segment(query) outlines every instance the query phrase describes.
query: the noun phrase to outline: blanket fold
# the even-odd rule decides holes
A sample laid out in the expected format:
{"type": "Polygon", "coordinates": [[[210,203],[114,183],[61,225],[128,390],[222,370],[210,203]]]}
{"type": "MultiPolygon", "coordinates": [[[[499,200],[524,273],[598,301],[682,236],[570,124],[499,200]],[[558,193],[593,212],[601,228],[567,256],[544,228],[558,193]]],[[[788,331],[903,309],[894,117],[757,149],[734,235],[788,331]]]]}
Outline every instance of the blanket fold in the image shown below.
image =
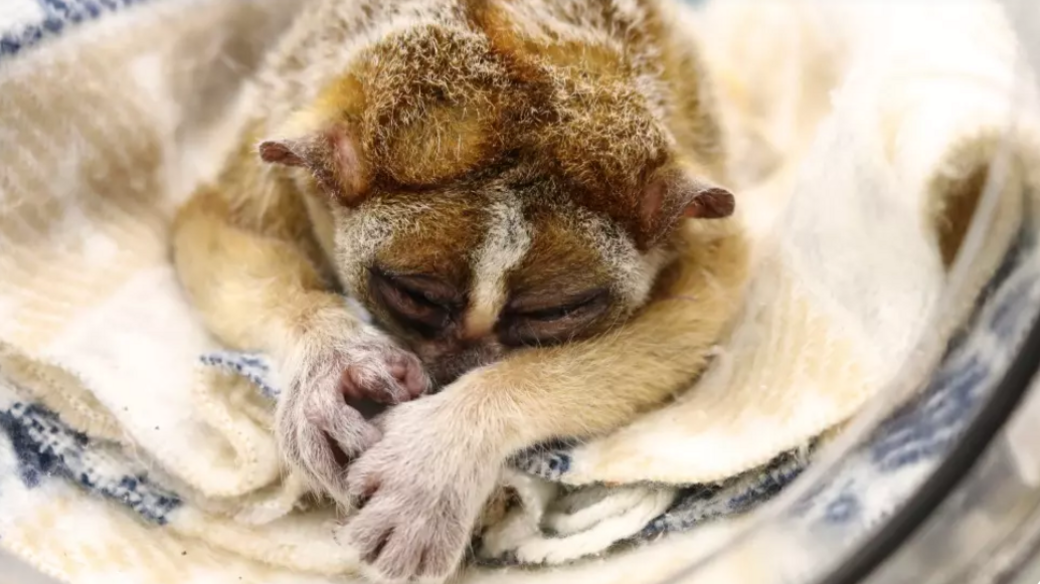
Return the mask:
{"type": "MultiPolygon", "coordinates": [[[[939,8],[923,3],[878,7],[797,0],[758,2],[711,0],[703,8],[676,10],[704,51],[730,143],[739,217],[755,244],[753,272],[741,310],[699,381],[672,402],[609,435],[585,442],[563,441],[520,454],[502,478],[514,495],[483,530],[465,581],[647,581],[668,572],[749,520],[743,516],[794,480],[843,425],[897,378],[908,387],[931,376],[945,357],[949,339],[972,315],[981,295],[1014,245],[1026,213],[1023,193],[1040,192],[1040,114],[1029,79],[1023,80],[1016,43],[998,6],[989,0],[964,0],[939,8]],[[501,570],[516,564],[556,566],[546,572],[501,570]],[[610,552],[615,562],[568,564],[610,552]],[[973,217],[976,231],[963,235],[973,217]]],[[[0,546],[65,582],[349,582],[359,563],[355,553],[332,538],[339,517],[283,466],[271,432],[277,377],[265,356],[226,351],[211,339],[180,291],[168,254],[168,225],[179,202],[217,170],[242,120],[249,80],[271,38],[285,28],[295,8],[277,0],[154,0],[121,4],[68,0],[60,14],[33,0],[17,0],[19,11],[0,26],[0,235],[0,546]],[[59,515],[91,529],[90,539],[53,528],[59,515]]]]}

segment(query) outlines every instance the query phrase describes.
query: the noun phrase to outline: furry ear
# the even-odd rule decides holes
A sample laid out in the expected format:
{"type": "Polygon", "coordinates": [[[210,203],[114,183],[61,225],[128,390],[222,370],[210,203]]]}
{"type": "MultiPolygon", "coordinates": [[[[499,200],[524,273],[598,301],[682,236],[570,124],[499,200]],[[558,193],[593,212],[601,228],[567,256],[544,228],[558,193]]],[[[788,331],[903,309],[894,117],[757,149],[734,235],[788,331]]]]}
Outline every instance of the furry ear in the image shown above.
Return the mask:
{"type": "Polygon", "coordinates": [[[258,147],[258,151],[260,156],[263,161],[269,163],[295,167],[304,165],[307,155],[308,145],[303,141],[297,140],[281,139],[283,140],[269,140],[261,142],[258,147]]]}
{"type": "Polygon", "coordinates": [[[354,206],[362,201],[368,189],[367,170],[362,161],[357,142],[348,130],[341,124],[334,124],[326,128],[294,138],[269,139],[261,142],[258,147],[259,156],[263,162],[307,169],[324,189],[342,203],[349,206],[354,206]]]}
{"type": "Polygon", "coordinates": [[[678,168],[671,168],[655,173],[643,191],[639,209],[640,237],[645,247],[649,247],[656,243],[675,226],[680,218],[709,219],[719,219],[729,217],[735,211],[735,198],[729,191],[712,183],[694,176],[689,171],[678,168]]]}

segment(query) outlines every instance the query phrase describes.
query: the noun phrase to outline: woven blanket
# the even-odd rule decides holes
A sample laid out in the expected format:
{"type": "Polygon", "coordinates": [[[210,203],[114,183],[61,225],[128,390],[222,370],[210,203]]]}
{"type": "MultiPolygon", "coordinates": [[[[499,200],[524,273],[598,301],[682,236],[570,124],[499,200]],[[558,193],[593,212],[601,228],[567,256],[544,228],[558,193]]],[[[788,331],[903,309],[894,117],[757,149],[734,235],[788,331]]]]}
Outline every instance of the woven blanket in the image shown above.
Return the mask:
{"type": "MultiPolygon", "coordinates": [[[[740,193],[740,216],[755,244],[755,268],[742,309],[703,377],[675,402],[593,442],[563,441],[520,454],[502,476],[520,499],[482,533],[463,579],[470,582],[654,581],[679,569],[755,518],[749,512],[783,490],[871,398],[898,378],[907,391],[891,393],[886,405],[906,405],[799,504],[792,522],[849,540],[883,519],[942,455],[985,395],[1026,325],[1006,315],[1040,300],[1037,259],[1018,235],[1025,195],[1036,188],[1040,126],[1031,87],[1016,65],[1017,46],[999,9],[987,0],[877,7],[785,0],[770,3],[715,0],[680,14],[703,49],[719,95],[740,193]],[[1007,154],[1003,187],[974,213],[986,237],[965,240],[971,261],[951,271],[944,233],[962,199],[978,190],[996,153],[1007,154]],[[1016,105],[1018,132],[1005,132],[1016,105]],[[909,391],[928,376],[924,393],[909,391]]],[[[271,435],[272,406],[279,390],[266,357],[224,351],[210,339],[181,294],[168,257],[168,225],[175,207],[215,172],[242,118],[241,88],[299,5],[275,0],[9,0],[0,10],[0,400],[0,546],[63,582],[345,582],[353,580],[358,557],[333,539],[336,513],[306,497],[305,486],[285,471],[271,435]]],[[[715,565],[697,581],[751,581],[763,565],[745,556],[715,565]]],[[[795,537],[769,550],[798,556],[795,537]]]]}

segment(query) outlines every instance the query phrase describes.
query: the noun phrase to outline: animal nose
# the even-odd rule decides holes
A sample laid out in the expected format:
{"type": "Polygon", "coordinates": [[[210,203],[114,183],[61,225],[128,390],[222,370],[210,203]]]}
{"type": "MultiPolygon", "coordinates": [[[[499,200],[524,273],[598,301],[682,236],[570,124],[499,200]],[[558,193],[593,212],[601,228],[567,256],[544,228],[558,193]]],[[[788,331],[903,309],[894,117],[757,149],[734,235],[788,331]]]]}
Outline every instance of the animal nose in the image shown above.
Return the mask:
{"type": "Polygon", "coordinates": [[[487,311],[479,310],[472,310],[466,314],[464,321],[458,331],[458,340],[469,347],[487,338],[492,335],[496,319],[496,316],[487,311]]]}
{"type": "Polygon", "coordinates": [[[481,342],[475,341],[465,346],[460,345],[451,358],[445,360],[447,376],[453,379],[469,371],[489,364],[499,359],[501,355],[496,344],[492,342],[481,342]]]}

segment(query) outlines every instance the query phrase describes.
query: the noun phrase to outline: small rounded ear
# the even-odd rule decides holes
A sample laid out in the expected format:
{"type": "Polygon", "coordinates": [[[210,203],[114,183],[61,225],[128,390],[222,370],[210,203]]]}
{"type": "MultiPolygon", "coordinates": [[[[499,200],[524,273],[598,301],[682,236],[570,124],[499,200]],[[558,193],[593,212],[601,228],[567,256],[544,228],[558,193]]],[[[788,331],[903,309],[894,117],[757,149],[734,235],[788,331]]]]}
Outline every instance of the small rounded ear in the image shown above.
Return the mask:
{"type": "Polygon", "coordinates": [[[258,151],[262,160],[267,163],[278,164],[295,167],[304,165],[306,146],[298,140],[292,140],[284,139],[282,140],[270,140],[264,141],[259,144],[258,151]]]}
{"type": "Polygon", "coordinates": [[[735,197],[728,190],[715,186],[705,185],[691,195],[682,215],[687,218],[710,219],[719,219],[731,216],[735,210],[735,197]]]}
{"type": "Polygon", "coordinates": [[[715,219],[729,217],[735,211],[735,198],[729,191],[712,183],[694,176],[688,171],[681,169],[669,169],[655,174],[643,191],[639,212],[640,238],[645,247],[652,246],[674,227],[680,218],[715,219]]]}
{"type": "Polygon", "coordinates": [[[257,147],[261,160],[267,163],[307,169],[325,190],[345,205],[352,206],[362,202],[368,187],[367,172],[362,162],[356,141],[344,126],[336,123],[327,128],[296,137],[263,140],[257,147]]]}

